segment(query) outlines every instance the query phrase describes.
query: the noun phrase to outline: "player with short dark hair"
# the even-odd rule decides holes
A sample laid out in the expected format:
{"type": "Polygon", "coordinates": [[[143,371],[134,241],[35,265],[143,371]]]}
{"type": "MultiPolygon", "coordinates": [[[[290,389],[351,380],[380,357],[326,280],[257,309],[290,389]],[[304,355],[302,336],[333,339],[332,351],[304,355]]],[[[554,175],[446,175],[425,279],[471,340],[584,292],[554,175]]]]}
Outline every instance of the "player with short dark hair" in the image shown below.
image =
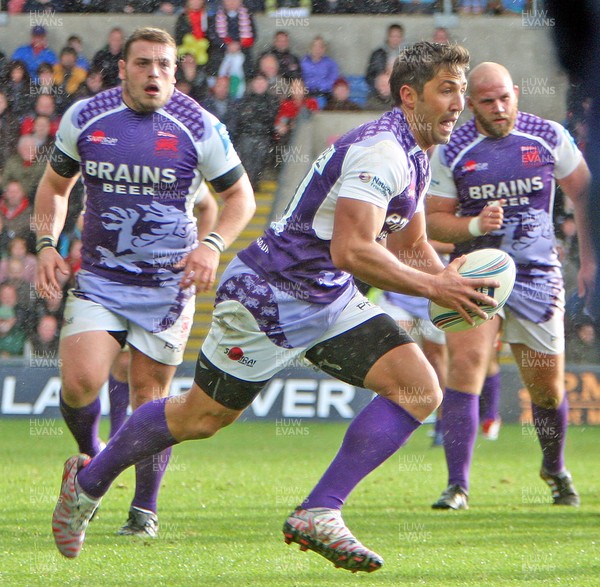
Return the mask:
{"type": "MultiPolygon", "coordinates": [[[[61,370],[60,410],[81,451],[94,456],[100,451],[97,429],[100,417],[99,391],[122,347],[128,342],[131,351],[130,384],[133,408],[167,394],[177,365],[182,362],[195,308],[195,290],[204,291],[213,286],[221,252],[234,240],[256,210],[251,185],[222,123],[185,95],[174,89],[176,62],[175,44],[170,36],[160,29],[146,28],[137,30],[126,43],[125,58],[119,62],[122,85],[73,104],[62,118],[55,147],[36,193],[34,219],[37,233],[38,289],[43,296],[57,296],[62,292],[56,274],[69,275],[68,267],[55,248],[64,223],[70,191],[81,174],[87,195],[82,235],[82,264],[66,304],[60,344],[61,370]],[[198,243],[198,230],[193,208],[204,178],[210,181],[225,203],[215,230],[198,243]]],[[[128,521],[119,533],[155,536],[158,528],[157,495],[170,456],[168,450],[155,458],[150,457],[136,465],[136,490],[128,521]]],[[[213,212],[203,220],[212,224],[216,215],[216,203],[213,212]]],[[[203,203],[212,203],[210,195],[200,202],[202,223],[203,203]]]]}
{"type": "Polygon", "coordinates": [[[371,389],[379,395],[352,421],[338,455],[307,499],[285,520],[284,539],[313,550],[339,566],[352,571],[374,571],[384,564],[380,556],[363,546],[343,523],[340,510],[350,492],[365,477],[397,451],[439,404],[442,394],[434,371],[412,339],[386,314],[357,291],[352,275],[379,288],[427,297],[456,310],[469,321],[467,311],[486,317],[477,303],[497,304],[476,288],[499,285],[494,279],[464,279],[457,271],[465,260],[456,260],[445,269],[425,236],[423,200],[430,179],[426,150],[434,144],[447,142],[464,104],[468,52],[462,47],[418,43],[399,57],[409,63],[435,64],[420,93],[416,91],[403,63],[394,68],[397,107],[377,119],[348,132],[318,157],[291,199],[282,217],[229,264],[218,287],[212,325],[199,356],[192,390],[177,398],[155,400],[136,410],[103,451],[88,463],[85,456],[74,456],[66,464],[62,496],[54,515],[58,538],[70,536],[69,550],[57,539],[58,548],[67,556],[79,555],[89,518],[118,474],[133,463],[184,440],[206,438],[235,421],[283,365],[277,358],[283,354],[290,360],[303,356],[326,372],[350,384],[371,389]],[[412,267],[414,261],[427,269],[427,274],[412,267]]]}
{"type": "Polygon", "coordinates": [[[430,238],[455,243],[457,255],[488,247],[499,248],[511,255],[517,266],[516,282],[512,293],[498,318],[465,332],[445,333],[449,355],[449,370],[443,404],[443,441],[449,473],[448,487],[433,505],[434,509],[467,509],[470,468],[478,426],[479,395],[497,334],[502,327],[502,340],[510,344],[522,378],[531,396],[533,421],[543,453],[540,475],[552,490],[553,504],[579,506],[579,497],[563,461],[568,411],[564,385],[564,288],[554,237],[552,216],[556,181],[573,202],[580,240],[580,293],[592,289],[595,267],[586,218],[586,205],[590,176],[587,166],[569,133],[560,124],[518,111],[518,90],[506,68],[496,63],[481,63],[470,73],[468,105],[475,117],[454,133],[449,143],[436,149],[432,158],[432,180],[427,203],[427,221],[430,238]]]}

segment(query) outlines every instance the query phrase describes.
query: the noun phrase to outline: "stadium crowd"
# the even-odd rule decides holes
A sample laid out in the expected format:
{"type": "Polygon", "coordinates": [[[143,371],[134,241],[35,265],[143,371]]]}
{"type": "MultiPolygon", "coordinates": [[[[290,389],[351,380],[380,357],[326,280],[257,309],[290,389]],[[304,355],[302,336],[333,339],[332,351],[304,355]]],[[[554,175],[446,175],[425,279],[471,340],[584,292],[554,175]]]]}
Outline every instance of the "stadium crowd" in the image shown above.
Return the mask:
{"type": "MultiPolygon", "coordinates": [[[[269,47],[259,53],[254,14],[282,7],[305,6],[305,2],[264,2],[260,0],[192,0],[164,2],[150,0],[103,2],[39,0],[9,1],[9,13],[32,11],[80,12],[158,12],[177,15],[173,32],[180,58],[176,87],[196,100],[226,124],[255,189],[264,177],[276,172],[281,158],[275,154],[287,145],[296,125],[317,110],[383,112],[392,106],[388,80],[393,59],[404,46],[404,28],[400,23],[388,26],[383,44],[371,53],[364,76],[346,76],[343,64],[328,54],[327,38],[315,36],[306,55],[295,54],[288,30],[275,31],[269,47]]],[[[32,26],[30,42],[9,54],[0,53],[0,356],[56,356],[63,301],[43,300],[35,292],[35,241],[30,220],[37,187],[47,161],[62,114],[74,102],[120,84],[118,65],[124,42],[124,32],[117,26],[109,31],[104,47],[92,55],[87,54],[81,37],[72,33],[64,47],[49,46],[46,28],[40,25],[32,26]]],[[[558,198],[556,219],[559,250],[563,261],[570,320],[567,325],[567,359],[576,362],[588,362],[598,356],[598,343],[591,322],[581,312],[576,298],[577,236],[569,203],[558,198]]],[[[385,13],[427,12],[441,7],[442,2],[329,0],[308,7],[312,12],[385,13]]],[[[84,203],[83,189],[79,182],[70,199],[67,223],[58,247],[75,274],[80,263],[80,218],[84,203]]],[[[585,113],[590,103],[574,89],[569,100],[565,123],[584,151],[586,139],[585,113]]],[[[453,3],[453,9],[462,13],[494,13],[527,10],[529,2],[492,2],[465,0],[453,3]]],[[[432,32],[432,39],[440,43],[450,41],[447,30],[440,28],[432,32]]],[[[72,277],[64,281],[65,290],[72,285],[72,277]]]]}

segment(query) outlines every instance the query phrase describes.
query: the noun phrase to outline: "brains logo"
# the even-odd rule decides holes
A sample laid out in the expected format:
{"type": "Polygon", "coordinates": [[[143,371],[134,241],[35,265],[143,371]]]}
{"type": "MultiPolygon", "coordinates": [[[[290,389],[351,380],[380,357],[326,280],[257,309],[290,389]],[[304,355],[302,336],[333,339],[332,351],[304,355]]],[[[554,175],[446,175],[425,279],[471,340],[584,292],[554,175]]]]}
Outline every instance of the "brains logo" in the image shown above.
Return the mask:
{"type": "Polygon", "coordinates": [[[95,130],[94,132],[86,137],[88,142],[91,142],[95,144],[109,145],[113,145],[117,143],[119,139],[112,137],[107,137],[104,131],[100,130],[95,130]]]}
{"type": "Polygon", "coordinates": [[[359,176],[360,181],[364,183],[370,183],[372,177],[369,173],[365,172],[360,172],[358,178],[359,176]]]}

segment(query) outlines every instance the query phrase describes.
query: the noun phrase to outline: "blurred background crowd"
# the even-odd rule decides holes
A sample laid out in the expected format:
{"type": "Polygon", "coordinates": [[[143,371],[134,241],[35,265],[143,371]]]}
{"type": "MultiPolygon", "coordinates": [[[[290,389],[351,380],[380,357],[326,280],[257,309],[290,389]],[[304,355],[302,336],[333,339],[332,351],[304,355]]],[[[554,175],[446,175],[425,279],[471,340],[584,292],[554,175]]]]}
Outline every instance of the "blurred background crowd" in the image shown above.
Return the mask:
{"type": "MultiPolygon", "coordinates": [[[[314,36],[305,55],[296,52],[290,30],[277,30],[269,41],[259,46],[254,14],[282,10],[297,10],[312,13],[428,14],[444,9],[461,14],[509,16],[531,9],[531,0],[470,0],[438,2],[429,0],[231,0],[115,0],[10,0],[4,7],[9,13],[34,12],[76,12],[159,13],[177,16],[172,33],[178,46],[177,88],[195,99],[226,124],[256,191],[264,178],[276,179],[280,160],[275,154],[287,145],[297,125],[317,111],[371,111],[374,117],[392,106],[388,81],[392,62],[405,44],[405,25],[398,22],[381,31],[382,44],[370,54],[364,75],[346,75],[344,62],[331,57],[326,37],[314,36]]],[[[40,24],[31,27],[29,42],[7,55],[0,45],[0,356],[48,356],[56,352],[62,313],[62,299],[51,301],[38,298],[34,286],[36,268],[35,241],[30,220],[37,186],[49,156],[61,117],[70,105],[120,83],[118,66],[126,36],[120,27],[110,29],[104,47],[93,54],[86,51],[85,42],[74,30],[64,46],[50,46],[46,28],[40,24]]],[[[564,267],[568,304],[567,359],[573,362],[595,362],[599,347],[590,321],[584,316],[577,298],[577,237],[571,206],[559,195],[556,202],[557,245],[564,267]]],[[[84,191],[78,183],[70,199],[68,220],[58,246],[73,272],[63,285],[69,288],[79,267],[81,246],[79,217],[83,208],[84,191]]],[[[584,152],[586,144],[586,113],[590,101],[579,91],[580,85],[573,79],[563,122],[584,152]]],[[[453,41],[445,28],[432,28],[430,40],[443,43],[453,41]]]]}

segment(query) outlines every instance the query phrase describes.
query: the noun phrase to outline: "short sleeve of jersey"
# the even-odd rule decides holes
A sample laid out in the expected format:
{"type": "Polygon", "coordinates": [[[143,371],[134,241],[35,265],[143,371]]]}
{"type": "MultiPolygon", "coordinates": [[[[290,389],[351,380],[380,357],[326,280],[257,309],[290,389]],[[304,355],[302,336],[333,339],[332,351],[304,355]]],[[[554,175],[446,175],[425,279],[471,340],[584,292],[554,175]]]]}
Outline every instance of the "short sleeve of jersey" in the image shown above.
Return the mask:
{"type": "Polygon", "coordinates": [[[221,122],[213,115],[205,111],[204,113],[206,124],[206,134],[199,146],[199,168],[202,174],[208,181],[212,181],[224,175],[231,170],[241,164],[240,158],[234,148],[225,125],[221,122]]]}
{"type": "Polygon", "coordinates": [[[81,158],[78,152],[77,143],[81,130],[77,124],[77,117],[81,109],[87,101],[83,100],[77,102],[67,109],[61,120],[55,139],[55,147],[72,159],[76,161],[80,162],[81,158]]]}
{"type": "Polygon", "coordinates": [[[386,209],[391,198],[404,191],[410,182],[407,156],[395,140],[384,139],[374,144],[355,144],[350,147],[344,159],[341,176],[342,182],[338,196],[368,202],[380,208],[386,209]]]}
{"type": "Polygon", "coordinates": [[[445,160],[443,146],[437,146],[434,150],[430,161],[431,175],[431,179],[428,193],[431,195],[448,198],[457,198],[457,193],[456,186],[454,182],[452,172],[445,160]]]}
{"type": "Polygon", "coordinates": [[[553,121],[549,121],[557,133],[558,142],[555,151],[555,166],[554,171],[556,179],[561,179],[571,174],[579,164],[582,158],[582,154],[568,130],[560,124],[553,121]]]}

